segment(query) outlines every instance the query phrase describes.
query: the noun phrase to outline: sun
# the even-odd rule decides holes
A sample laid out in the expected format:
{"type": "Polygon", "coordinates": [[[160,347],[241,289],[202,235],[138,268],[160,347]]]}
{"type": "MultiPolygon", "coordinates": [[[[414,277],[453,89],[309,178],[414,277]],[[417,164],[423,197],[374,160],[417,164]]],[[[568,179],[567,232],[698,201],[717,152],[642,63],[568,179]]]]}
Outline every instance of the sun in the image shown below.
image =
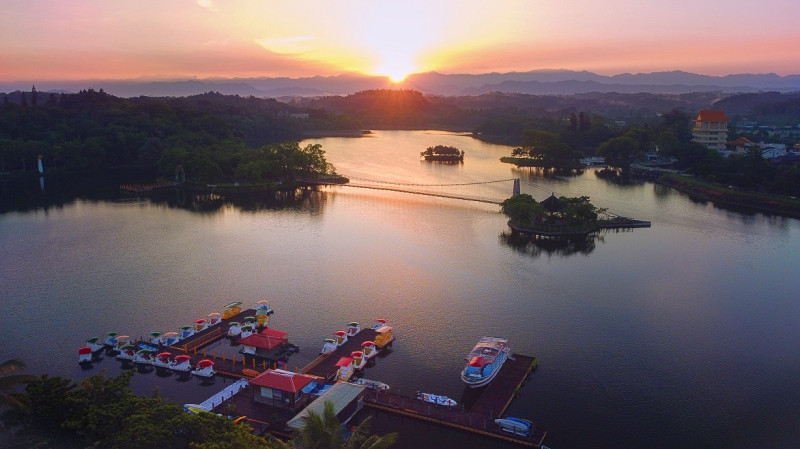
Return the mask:
{"type": "Polygon", "coordinates": [[[408,75],[414,72],[415,68],[412,64],[406,64],[394,62],[388,62],[390,63],[385,63],[376,69],[376,73],[383,75],[388,76],[391,81],[395,83],[399,83],[405,80],[408,75]]]}

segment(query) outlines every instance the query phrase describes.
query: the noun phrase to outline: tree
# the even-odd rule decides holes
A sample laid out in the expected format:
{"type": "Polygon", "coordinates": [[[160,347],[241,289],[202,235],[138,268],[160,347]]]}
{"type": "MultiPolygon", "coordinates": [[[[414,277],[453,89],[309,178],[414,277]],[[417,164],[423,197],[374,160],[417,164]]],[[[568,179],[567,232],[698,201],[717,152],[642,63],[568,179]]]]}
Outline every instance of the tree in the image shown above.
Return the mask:
{"type": "Polygon", "coordinates": [[[626,171],[630,166],[629,165],[644,154],[640,148],[639,144],[628,136],[623,136],[610,139],[599,146],[597,150],[598,155],[605,158],[606,164],[615,167],[621,168],[626,171]]]}
{"type": "Polygon", "coordinates": [[[536,217],[541,216],[546,212],[541,203],[538,203],[530,194],[520,194],[511,197],[505,200],[501,204],[501,211],[509,218],[511,222],[522,227],[531,227],[536,217]]]}
{"type": "Polygon", "coordinates": [[[392,433],[382,436],[370,435],[369,431],[370,421],[369,417],[360,423],[346,441],[341,431],[341,425],[336,415],[333,402],[325,401],[322,415],[310,411],[305,427],[294,433],[294,445],[299,448],[306,449],[380,449],[392,446],[396,440],[398,434],[392,433]]]}
{"type": "Polygon", "coordinates": [[[21,374],[25,367],[24,363],[18,359],[11,359],[0,364],[0,408],[10,408],[22,410],[26,409],[28,405],[24,394],[18,391],[21,386],[30,382],[37,378],[31,375],[21,374]]]}

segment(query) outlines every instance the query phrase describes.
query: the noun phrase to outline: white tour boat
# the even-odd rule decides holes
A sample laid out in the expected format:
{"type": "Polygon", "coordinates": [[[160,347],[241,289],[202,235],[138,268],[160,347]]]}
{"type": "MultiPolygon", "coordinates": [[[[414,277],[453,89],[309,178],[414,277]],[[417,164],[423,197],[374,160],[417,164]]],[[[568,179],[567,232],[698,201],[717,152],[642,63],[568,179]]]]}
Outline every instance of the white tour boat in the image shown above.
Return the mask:
{"type": "Polygon", "coordinates": [[[462,380],[468,385],[473,388],[484,386],[491,382],[495,377],[507,359],[509,354],[508,340],[496,337],[483,337],[466,357],[467,365],[462,371],[461,376],[462,380]]]}

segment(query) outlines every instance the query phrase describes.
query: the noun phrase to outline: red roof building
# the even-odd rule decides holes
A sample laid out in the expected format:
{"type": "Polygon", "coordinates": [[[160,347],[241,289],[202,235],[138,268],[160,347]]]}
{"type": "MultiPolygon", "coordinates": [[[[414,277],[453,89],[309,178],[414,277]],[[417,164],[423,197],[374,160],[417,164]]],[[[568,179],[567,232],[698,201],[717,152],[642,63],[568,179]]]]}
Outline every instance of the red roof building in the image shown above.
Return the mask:
{"type": "Polygon", "coordinates": [[[723,111],[709,110],[701,110],[695,120],[695,125],[692,130],[693,136],[693,141],[701,144],[710,149],[721,151],[725,150],[727,141],[727,124],[729,120],[723,111]]]}
{"type": "Polygon", "coordinates": [[[297,351],[297,347],[288,342],[288,333],[272,329],[265,329],[259,334],[253,334],[239,340],[242,347],[239,352],[247,355],[251,355],[257,358],[265,359],[271,362],[284,361],[292,354],[297,351]]]}
{"type": "Polygon", "coordinates": [[[309,396],[303,393],[303,389],[316,379],[315,377],[283,370],[267,370],[250,381],[249,384],[253,386],[253,401],[269,405],[275,407],[294,409],[305,405],[309,400],[309,396]]]}

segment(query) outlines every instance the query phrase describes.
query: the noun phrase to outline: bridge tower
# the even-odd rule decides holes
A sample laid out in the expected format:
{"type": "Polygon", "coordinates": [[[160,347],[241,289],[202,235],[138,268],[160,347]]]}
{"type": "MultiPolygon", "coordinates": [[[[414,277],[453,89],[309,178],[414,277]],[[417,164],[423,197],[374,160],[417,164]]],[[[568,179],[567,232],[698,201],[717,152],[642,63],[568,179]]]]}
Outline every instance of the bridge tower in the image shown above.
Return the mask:
{"type": "Polygon", "coordinates": [[[520,184],[520,180],[521,179],[518,178],[514,179],[514,180],[512,196],[515,196],[520,194],[521,193],[520,184]]]}

